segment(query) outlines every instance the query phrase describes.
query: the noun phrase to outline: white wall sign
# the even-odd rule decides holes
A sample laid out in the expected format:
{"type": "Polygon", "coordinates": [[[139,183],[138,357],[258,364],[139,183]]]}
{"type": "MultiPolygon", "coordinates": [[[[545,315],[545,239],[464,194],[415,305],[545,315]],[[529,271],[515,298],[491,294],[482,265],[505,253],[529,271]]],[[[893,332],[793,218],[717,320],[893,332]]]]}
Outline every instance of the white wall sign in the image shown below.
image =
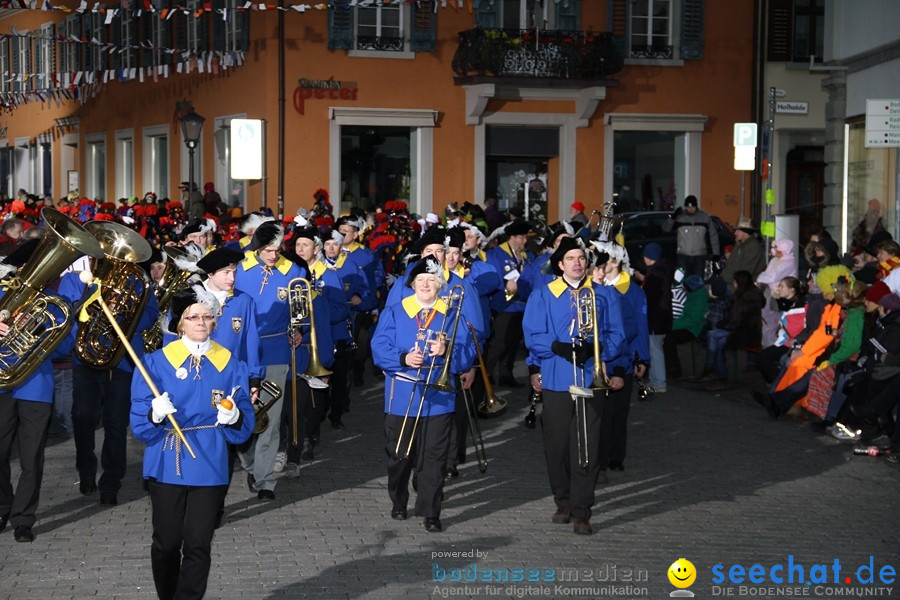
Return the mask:
{"type": "Polygon", "coordinates": [[[804,101],[776,101],[776,113],[793,114],[808,114],[809,110],[809,103],[804,101]]]}
{"type": "Polygon", "coordinates": [[[231,119],[231,179],[262,179],[262,160],[263,156],[262,133],[262,121],[257,119],[231,119]]]}
{"type": "Polygon", "coordinates": [[[900,100],[896,99],[890,100],[876,100],[868,99],[866,105],[865,147],[900,147],[900,100]]]}
{"type": "Polygon", "coordinates": [[[734,123],[734,146],[735,150],[734,161],[734,169],[740,171],[752,171],[756,169],[755,156],[756,152],[758,128],[756,123],[734,123]]]}

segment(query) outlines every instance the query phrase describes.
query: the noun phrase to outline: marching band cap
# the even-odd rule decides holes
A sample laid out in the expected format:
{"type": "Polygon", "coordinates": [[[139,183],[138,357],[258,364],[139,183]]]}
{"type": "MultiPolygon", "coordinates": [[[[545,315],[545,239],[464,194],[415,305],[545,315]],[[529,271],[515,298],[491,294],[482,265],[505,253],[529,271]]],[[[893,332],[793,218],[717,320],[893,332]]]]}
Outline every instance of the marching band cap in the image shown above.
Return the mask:
{"type": "Polygon", "coordinates": [[[559,245],[550,258],[550,262],[552,273],[557,276],[562,276],[563,272],[558,265],[569,251],[574,250],[578,250],[585,251],[583,246],[574,238],[563,238],[559,245]]]}
{"type": "Polygon", "coordinates": [[[177,328],[178,324],[184,312],[189,306],[199,303],[203,304],[210,308],[213,315],[217,315],[220,308],[219,303],[213,295],[201,285],[195,285],[176,293],[172,298],[171,305],[171,318],[169,322],[168,328],[171,333],[178,333],[177,328]]]}
{"type": "Polygon", "coordinates": [[[466,237],[465,230],[461,227],[457,226],[448,229],[446,239],[448,247],[459,248],[463,247],[466,237]]]}
{"type": "Polygon", "coordinates": [[[444,228],[438,226],[434,226],[424,231],[421,236],[416,245],[416,249],[419,254],[429,245],[437,244],[444,245],[447,233],[444,228]]]}
{"type": "Polygon", "coordinates": [[[311,240],[320,245],[322,243],[317,234],[318,230],[314,227],[306,227],[304,228],[299,228],[295,229],[294,234],[294,240],[301,238],[306,238],[311,240]]]}
{"type": "Polygon", "coordinates": [[[186,225],[182,230],[180,235],[183,240],[190,234],[197,233],[201,233],[201,226],[205,223],[200,219],[194,219],[186,225]]]}
{"type": "Polygon", "coordinates": [[[507,236],[522,235],[527,235],[531,231],[531,227],[529,223],[523,219],[517,219],[506,226],[505,232],[507,236]]]}
{"type": "Polygon", "coordinates": [[[0,277],[4,277],[8,274],[17,270],[23,266],[31,256],[40,241],[40,238],[32,238],[16,246],[12,253],[3,259],[2,263],[7,268],[0,268],[0,277]]]}
{"type": "Polygon", "coordinates": [[[428,273],[433,274],[437,277],[439,282],[443,284],[443,268],[440,262],[432,256],[427,256],[417,262],[409,272],[406,282],[406,285],[411,288],[415,279],[418,275],[428,273]]]}
{"type": "Polygon", "coordinates": [[[344,236],[335,228],[325,228],[319,230],[319,237],[323,246],[326,241],[333,241],[339,243],[343,243],[344,236]]]}
{"type": "Polygon", "coordinates": [[[254,234],[248,249],[253,251],[273,245],[280,248],[284,235],[284,230],[282,226],[274,221],[268,221],[259,225],[254,234]]]}
{"type": "Polygon", "coordinates": [[[360,229],[360,224],[359,220],[349,215],[345,215],[338,218],[334,225],[335,230],[342,225],[346,224],[351,226],[358,230],[360,229]]]}
{"type": "Polygon", "coordinates": [[[197,266],[206,273],[210,275],[232,264],[239,264],[244,258],[243,253],[226,247],[222,247],[207,254],[197,262],[197,266]]]}

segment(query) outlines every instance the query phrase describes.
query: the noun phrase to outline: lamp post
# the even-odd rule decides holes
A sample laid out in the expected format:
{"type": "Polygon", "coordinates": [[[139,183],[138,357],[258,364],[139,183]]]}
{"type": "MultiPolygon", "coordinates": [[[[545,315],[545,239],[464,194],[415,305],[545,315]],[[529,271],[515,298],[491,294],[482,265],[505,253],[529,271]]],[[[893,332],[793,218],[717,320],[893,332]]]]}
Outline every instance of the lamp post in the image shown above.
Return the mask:
{"type": "Polygon", "coordinates": [[[184,142],[189,152],[189,179],[188,202],[185,209],[189,216],[192,208],[194,187],[194,152],[200,139],[205,118],[195,112],[192,108],[190,112],[180,118],[184,142]]]}

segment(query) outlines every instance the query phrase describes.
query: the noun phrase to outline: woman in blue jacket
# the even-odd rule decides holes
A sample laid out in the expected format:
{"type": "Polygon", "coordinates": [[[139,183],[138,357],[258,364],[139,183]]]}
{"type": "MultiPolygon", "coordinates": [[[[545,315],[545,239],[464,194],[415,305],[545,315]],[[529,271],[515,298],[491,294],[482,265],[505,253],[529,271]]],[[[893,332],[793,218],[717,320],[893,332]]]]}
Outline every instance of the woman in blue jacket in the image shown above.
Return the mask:
{"type": "Polygon", "coordinates": [[[245,387],[249,379],[248,367],[228,350],[210,339],[219,311],[218,300],[201,286],[197,285],[176,295],[172,302],[172,318],[168,327],[181,337],[145,358],[150,379],[164,392],[156,397],[140,373],[136,373],[132,385],[131,425],[134,436],[145,443],[143,477],[148,480],[152,506],[153,532],[151,551],[152,570],[157,593],[160,598],[201,598],[205,592],[210,566],[210,550],[218,509],[227,491],[229,478],[227,444],[240,444],[249,439],[256,419],[245,387]],[[168,415],[174,416],[197,457],[192,458],[167,422],[168,415]]]}

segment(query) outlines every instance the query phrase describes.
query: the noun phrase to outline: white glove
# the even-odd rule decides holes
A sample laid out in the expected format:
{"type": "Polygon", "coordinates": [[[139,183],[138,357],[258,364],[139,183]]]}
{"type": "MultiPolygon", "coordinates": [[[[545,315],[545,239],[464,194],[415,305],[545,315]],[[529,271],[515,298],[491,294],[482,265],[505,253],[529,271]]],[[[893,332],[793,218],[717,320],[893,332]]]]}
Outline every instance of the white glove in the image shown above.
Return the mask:
{"type": "Polygon", "coordinates": [[[163,392],[160,396],[153,398],[151,403],[152,409],[151,417],[154,423],[162,423],[168,415],[175,413],[177,410],[172,403],[167,392],[163,392]]]}
{"type": "Polygon", "coordinates": [[[218,411],[217,418],[217,423],[225,426],[232,425],[238,421],[240,415],[240,411],[233,399],[229,397],[228,399],[232,404],[232,409],[227,409],[220,403],[217,407],[218,411]]]}

